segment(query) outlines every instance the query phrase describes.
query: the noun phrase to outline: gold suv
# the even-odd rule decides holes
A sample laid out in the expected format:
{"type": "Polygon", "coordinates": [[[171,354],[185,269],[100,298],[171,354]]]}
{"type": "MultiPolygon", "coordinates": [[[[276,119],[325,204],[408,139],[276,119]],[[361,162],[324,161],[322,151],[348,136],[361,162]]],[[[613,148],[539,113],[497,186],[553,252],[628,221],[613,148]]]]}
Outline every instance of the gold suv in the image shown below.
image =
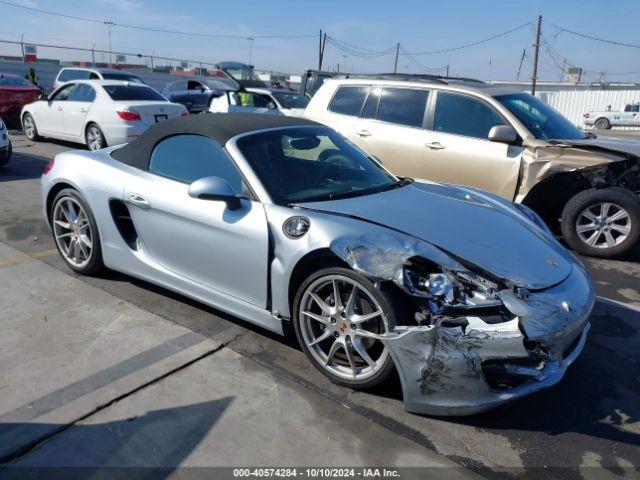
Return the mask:
{"type": "Polygon", "coordinates": [[[354,76],[327,80],[307,106],[304,116],[330,126],[377,159],[395,174],[444,183],[462,184],[491,192],[517,203],[532,217],[536,211],[556,234],[561,234],[574,250],[587,255],[610,258],[625,254],[637,244],[640,237],[640,150],[634,143],[621,140],[600,138],[580,130],[539,99],[523,92],[489,85],[477,80],[421,76],[354,76]]]}

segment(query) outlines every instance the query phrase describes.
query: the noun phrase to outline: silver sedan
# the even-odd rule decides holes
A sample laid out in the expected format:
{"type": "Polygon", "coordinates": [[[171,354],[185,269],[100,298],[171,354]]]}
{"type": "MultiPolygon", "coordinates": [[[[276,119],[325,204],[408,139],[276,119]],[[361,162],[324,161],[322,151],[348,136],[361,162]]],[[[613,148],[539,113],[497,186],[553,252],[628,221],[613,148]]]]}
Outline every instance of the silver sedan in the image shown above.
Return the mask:
{"type": "Polygon", "coordinates": [[[363,390],[378,385],[398,371],[406,409],[417,413],[455,415],[473,414],[557,383],[584,346],[594,299],[593,285],[581,264],[554,239],[538,216],[530,210],[476,189],[400,179],[330,128],[304,119],[246,114],[209,114],[160,122],[130,144],[94,152],[68,152],[58,155],[46,168],[41,180],[43,208],[61,255],[71,270],[91,275],[106,267],[155,283],[280,334],[292,323],[302,350],[319,370],[340,385],[363,390]]]}

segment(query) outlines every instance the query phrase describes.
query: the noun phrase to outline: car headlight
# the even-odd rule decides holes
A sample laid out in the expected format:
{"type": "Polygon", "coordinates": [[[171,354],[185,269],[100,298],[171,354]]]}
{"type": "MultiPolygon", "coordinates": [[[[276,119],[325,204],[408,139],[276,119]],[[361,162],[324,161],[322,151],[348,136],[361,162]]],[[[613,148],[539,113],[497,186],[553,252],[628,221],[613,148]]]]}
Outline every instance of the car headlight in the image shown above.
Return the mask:
{"type": "Polygon", "coordinates": [[[435,313],[443,313],[448,310],[455,309],[468,309],[489,307],[503,305],[497,294],[501,289],[497,283],[469,270],[457,271],[442,269],[435,271],[430,267],[426,272],[424,267],[414,263],[405,268],[405,284],[409,289],[413,297],[424,300],[431,311],[435,313]]]}
{"type": "Polygon", "coordinates": [[[553,235],[547,224],[544,221],[537,213],[530,208],[522,204],[515,204],[516,208],[527,217],[534,223],[542,229],[543,231],[553,237],[553,235]]]}

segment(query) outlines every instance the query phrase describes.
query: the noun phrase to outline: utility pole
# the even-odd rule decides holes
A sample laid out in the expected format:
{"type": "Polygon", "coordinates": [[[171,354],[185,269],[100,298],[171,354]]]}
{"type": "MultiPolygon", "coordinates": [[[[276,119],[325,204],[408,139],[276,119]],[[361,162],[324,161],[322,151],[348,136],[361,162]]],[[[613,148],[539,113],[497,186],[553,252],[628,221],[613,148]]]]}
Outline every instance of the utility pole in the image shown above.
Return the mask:
{"type": "Polygon", "coordinates": [[[92,66],[95,67],[95,42],[92,47],[92,66]]]}
{"type": "Polygon", "coordinates": [[[319,59],[318,70],[322,70],[322,66],[323,62],[324,54],[326,43],[327,34],[320,31],[321,32],[319,49],[319,59]]]}
{"type": "Polygon", "coordinates": [[[24,34],[22,34],[20,45],[21,45],[22,57],[23,63],[25,63],[25,58],[24,41],[24,34]]]}
{"type": "Polygon", "coordinates": [[[252,61],[252,44],[255,39],[254,37],[247,37],[247,39],[249,43],[249,65],[251,65],[252,61]]]}
{"type": "Polygon", "coordinates": [[[521,71],[524,59],[526,55],[526,49],[523,49],[523,51],[519,65],[518,69],[517,74],[516,80],[519,80],[519,78],[521,71]]]}
{"type": "Polygon", "coordinates": [[[450,67],[448,63],[446,66],[446,75],[444,76],[449,77],[449,67],[450,67]]]}
{"type": "Polygon", "coordinates": [[[318,70],[322,70],[322,60],[323,34],[322,29],[320,29],[319,34],[319,41],[318,60],[318,70]]]}
{"type": "Polygon", "coordinates": [[[533,68],[532,81],[531,94],[535,95],[536,90],[537,76],[538,65],[539,55],[540,39],[541,33],[542,17],[540,14],[538,17],[536,35],[536,41],[534,45],[534,61],[533,68]]]}
{"type": "Polygon", "coordinates": [[[398,42],[396,46],[395,60],[394,67],[394,72],[392,73],[396,74],[397,72],[398,59],[399,53],[400,43],[398,42]]]}

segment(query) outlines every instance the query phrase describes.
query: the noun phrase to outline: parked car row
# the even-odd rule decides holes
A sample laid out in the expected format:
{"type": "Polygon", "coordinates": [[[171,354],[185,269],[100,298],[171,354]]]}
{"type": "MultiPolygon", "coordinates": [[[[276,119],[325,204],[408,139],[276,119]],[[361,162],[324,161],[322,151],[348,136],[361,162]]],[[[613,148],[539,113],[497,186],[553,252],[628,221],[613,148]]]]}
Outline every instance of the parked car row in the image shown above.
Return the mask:
{"type": "MultiPolygon", "coordinates": [[[[77,80],[65,83],[46,98],[24,106],[21,118],[26,135],[34,141],[42,136],[83,143],[93,150],[131,141],[159,121],[189,113],[216,112],[220,113],[241,112],[306,117],[330,126],[380,161],[395,174],[432,181],[465,185],[494,193],[514,202],[530,216],[540,216],[556,235],[561,235],[572,248],[582,254],[610,258],[624,255],[638,244],[640,237],[640,186],[638,160],[631,144],[606,141],[581,131],[537,98],[518,91],[488,85],[476,80],[421,76],[382,75],[326,78],[310,102],[305,95],[282,89],[241,87],[233,78],[187,79],[169,83],[161,94],[138,81],[104,80],[77,80]]],[[[60,72],[59,79],[69,72],[75,75],[80,68],[60,72]]],[[[96,70],[92,74],[109,75],[112,71],[96,70]]]]}

